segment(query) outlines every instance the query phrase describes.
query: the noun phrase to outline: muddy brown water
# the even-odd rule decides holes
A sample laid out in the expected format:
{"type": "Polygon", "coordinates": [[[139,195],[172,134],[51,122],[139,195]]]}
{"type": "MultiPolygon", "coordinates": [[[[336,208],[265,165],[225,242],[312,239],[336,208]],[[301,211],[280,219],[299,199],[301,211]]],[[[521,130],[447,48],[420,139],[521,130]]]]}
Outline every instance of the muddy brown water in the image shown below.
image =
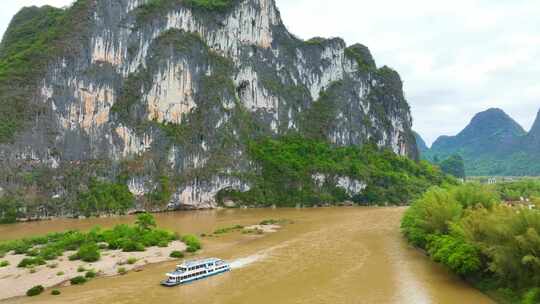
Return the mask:
{"type": "MultiPolygon", "coordinates": [[[[175,263],[171,262],[147,266],[143,271],[130,273],[119,277],[95,279],[84,285],[60,288],[62,295],[52,297],[49,292],[34,298],[21,297],[7,300],[1,303],[221,303],[225,304],[254,303],[293,303],[297,304],[334,303],[447,303],[474,304],[493,303],[489,298],[449,273],[442,267],[432,262],[420,252],[408,246],[400,234],[399,223],[405,208],[321,208],[317,209],[275,209],[223,210],[171,213],[156,215],[158,226],[182,233],[208,233],[217,228],[238,224],[251,225],[268,218],[293,220],[292,224],[285,225],[280,232],[261,236],[232,233],[220,237],[203,239],[204,249],[196,257],[219,257],[231,261],[234,269],[229,273],[173,288],[166,288],[159,285],[166,272],[174,269],[175,263]]],[[[19,238],[69,229],[88,229],[96,225],[110,227],[116,224],[134,222],[132,217],[77,220],[60,220],[0,226],[0,240],[19,238]]]]}

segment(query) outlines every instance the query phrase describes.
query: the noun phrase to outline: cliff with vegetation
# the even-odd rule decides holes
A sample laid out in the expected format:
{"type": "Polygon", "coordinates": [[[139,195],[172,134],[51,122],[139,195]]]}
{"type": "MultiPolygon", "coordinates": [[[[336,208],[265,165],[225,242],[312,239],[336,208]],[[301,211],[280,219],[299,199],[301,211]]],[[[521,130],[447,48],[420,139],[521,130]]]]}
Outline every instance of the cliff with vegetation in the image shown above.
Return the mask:
{"type": "MultiPolygon", "coordinates": [[[[240,195],[245,202],[277,202],[267,198],[279,188],[267,180],[267,147],[274,145],[289,145],[291,137],[300,141],[299,146],[323,145],[325,154],[332,149],[341,150],[343,159],[360,154],[361,147],[368,145],[378,152],[366,152],[365,167],[353,168],[351,162],[341,162],[345,167],[315,165],[299,167],[294,163],[279,163],[293,171],[274,173],[294,180],[300,174],[296,197],[303,197],[300,203],[311,204],[321,201],[365,196],[362,191],[391,180],[378,170],[393,170],[396,165],[418,185],[427,186],[432,168],[409,161],[418,157],[411,125],[409,107],[403,95],[401,78],[389,67],[377,67],[368,49],[360,44],[348,46],[340,38],[300,40],[286,30],[273,0],[78,0],[68,9],[26,7],[14,17],[0,45],[0,184],[4,204],[30,215],[115,213],[129,208],[162,209],[168,205],[185,208],[208,208],[217,206],[218,198],[237,197],[239,193],[259,193],[255,195],[240,195]],[[384,167],[369,164],[383,164],[382,158],[391,163],[384,167]],[[345,147],[359,147],[353,153],[345,147]],[[379,150],[392,151],[386,157],[379,150]]],[[[312,151],[295,151],[301,156],[312,151]]]]}

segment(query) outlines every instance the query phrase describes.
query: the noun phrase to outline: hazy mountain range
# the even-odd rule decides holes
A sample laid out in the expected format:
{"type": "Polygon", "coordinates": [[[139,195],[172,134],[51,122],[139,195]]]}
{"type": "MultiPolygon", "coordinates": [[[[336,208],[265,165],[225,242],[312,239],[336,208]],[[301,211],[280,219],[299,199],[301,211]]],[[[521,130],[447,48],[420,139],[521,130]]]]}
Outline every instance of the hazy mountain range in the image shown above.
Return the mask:
{"type": "Polygon", "coordinates": [[[464,160],[467,175],[479,176],[492,175],[496,176],[501,175],[507,176],[540,175],[540,111],[531,130],[527,131],[501,109],[493,108],[477,114],[461,132],[455,136],[440,136],[429,149],[420,135],[416,134],[418,148],[423,158],[434,161],[442,160],[454,154],[462,156],[464,160]]]}

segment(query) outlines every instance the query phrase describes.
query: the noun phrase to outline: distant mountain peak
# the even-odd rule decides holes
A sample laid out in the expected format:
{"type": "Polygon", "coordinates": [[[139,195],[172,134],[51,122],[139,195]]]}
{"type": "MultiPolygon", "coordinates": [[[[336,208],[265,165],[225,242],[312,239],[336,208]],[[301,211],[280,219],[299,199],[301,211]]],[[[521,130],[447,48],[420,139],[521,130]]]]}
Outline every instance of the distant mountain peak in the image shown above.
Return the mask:
{"type": "Polygon", "coordinates": [[[475,115],[467,127],[460,133],[456,136],[461,138],[478,137],[490,137],[495,136],[499,138],[518,136],[522,136],[526,134],[526,131],[513,119],[501,109],[497,108],[491,108],[487,110],[479,113],[475,115]]]}
{"type": "Polygon", "coordinates": [[[540,138],[540,110],[539,110],[536,117],[535,122],[534,122],[532,127],[529,133],[529,135],[531,135],[535,137],[540,138]]]}

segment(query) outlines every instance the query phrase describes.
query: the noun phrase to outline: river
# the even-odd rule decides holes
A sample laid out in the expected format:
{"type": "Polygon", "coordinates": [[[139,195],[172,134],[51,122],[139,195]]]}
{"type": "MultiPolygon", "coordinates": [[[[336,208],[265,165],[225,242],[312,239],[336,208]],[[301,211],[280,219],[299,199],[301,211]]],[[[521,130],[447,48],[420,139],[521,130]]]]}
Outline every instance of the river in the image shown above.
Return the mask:
{"type": "MultiPolygon", "coordinates": [[[[400,234],[399,223],[405,208],[320,208],[316,209],[272,209],[224,210],[181,212],[156,215],[158,226],[182,233],[208,233],[217,228],[238,224],[247,225],[255,224],[265,219],[286,219],[294,221],[276,233],[258,236],[235,233],[203,239],[204,248],[197,257],[219,257],[231,261],[234,268],[232,272],[175,288],[165,288],[158,285],[166,272],[174,269],[175,263],[171,262],[147,266],[143,271],[130,273],[121,277],[95,279],[84,285],[60,288],[62,293],[59,297],[45,294],[32,298],[25,297],[10,299],[4,303],[193,303],[201,304],[280,303],[308,304],[327,303],[401,303],[474,304],[493,303],[490,299],[431,261],[419,251],[409,247],[400,234]]],[[[69,229],[88,229],[96,225],[110,227],[116,224],[133,222],[133,217],[119,217],[81,220],[60,219],[49,221],[0,226],[0,240],[20,238],[69,229]]]]}

